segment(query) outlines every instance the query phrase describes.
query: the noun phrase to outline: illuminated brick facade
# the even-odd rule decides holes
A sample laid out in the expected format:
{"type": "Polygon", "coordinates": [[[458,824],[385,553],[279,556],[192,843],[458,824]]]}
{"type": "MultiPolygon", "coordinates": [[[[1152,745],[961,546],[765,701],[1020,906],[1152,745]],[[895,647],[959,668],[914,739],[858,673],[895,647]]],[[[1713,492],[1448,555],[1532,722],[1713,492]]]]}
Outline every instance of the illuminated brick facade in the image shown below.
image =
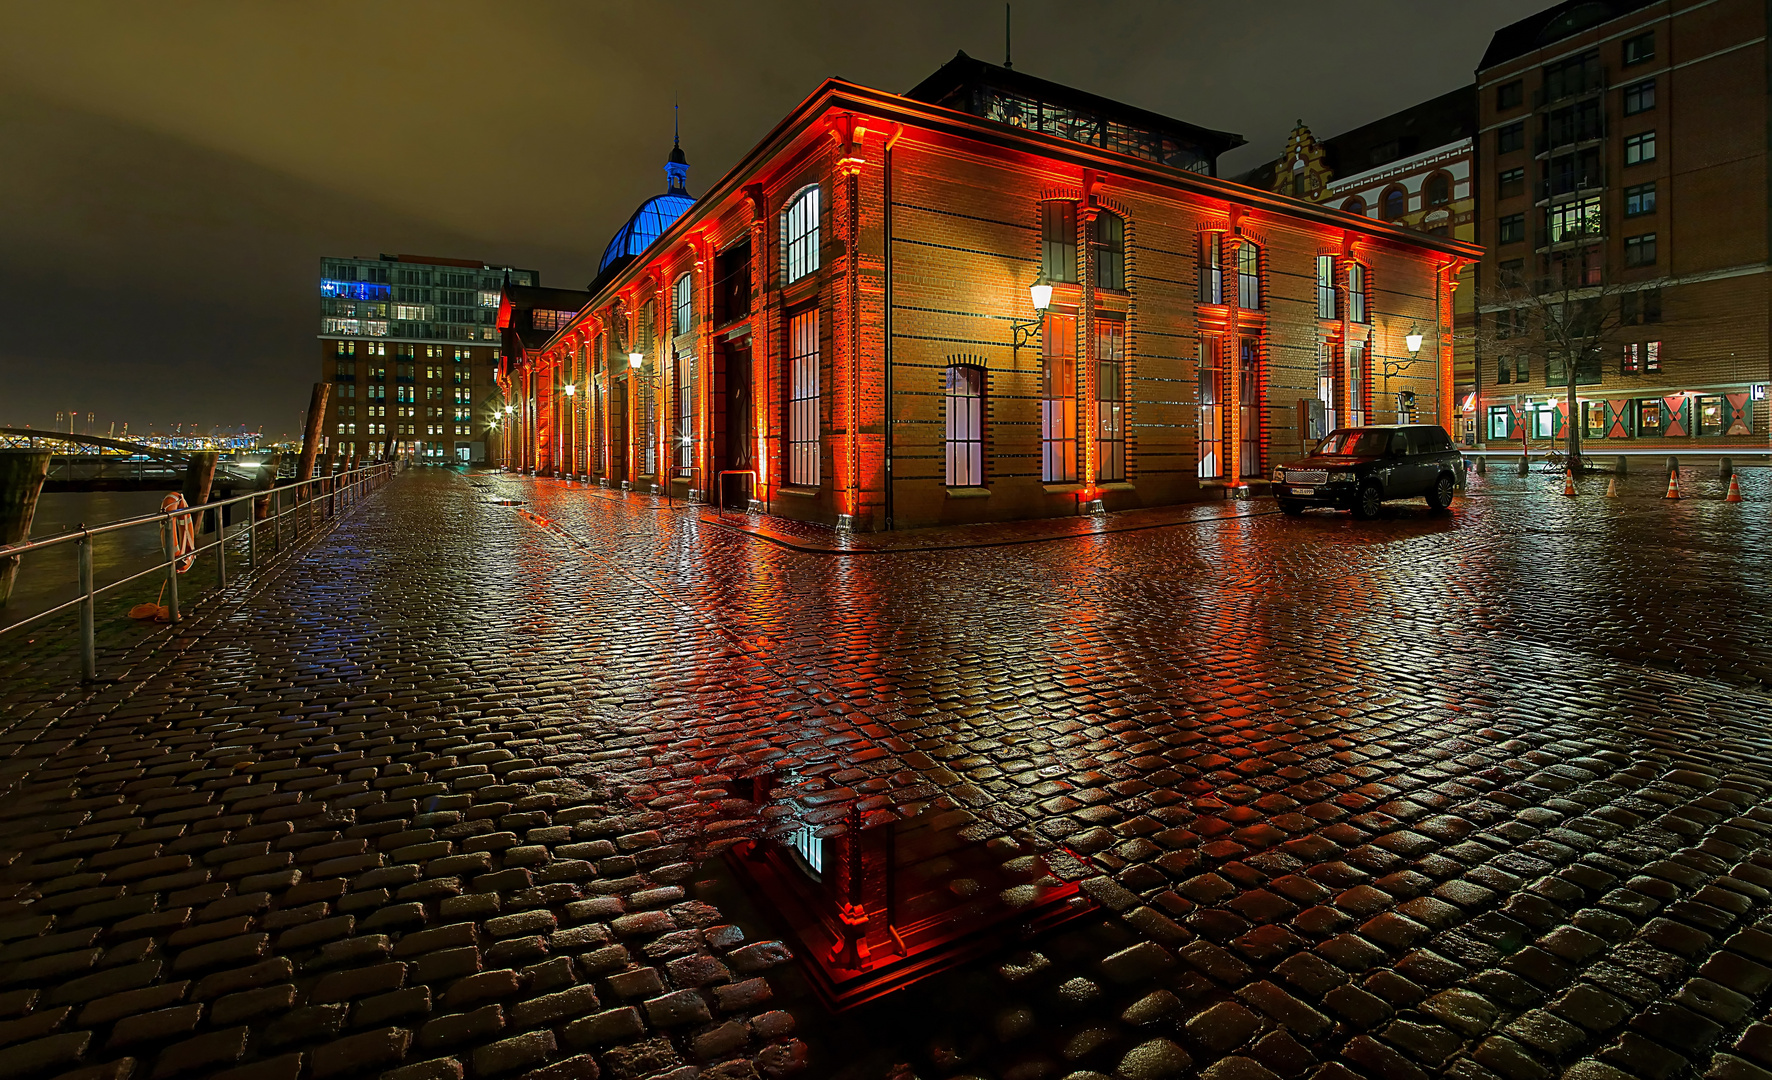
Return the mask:
{"type": "MultiPolygon", "coordinates": [[[[592,300],[570,326],[505,373],[529,469],[739,501],[785,516],[866,530],[1009,519],[1176,503],[1262,483],[1277,462],[1301,451],[1298,402],[1316,396],[1320,364],[1365,356],[1356,411],[1388,423],[1412,394],[1414,418],[1449,421],[1451,303],[1458,267],[1478,254],[1471,246],[1244,187],[1210,175],[1226,136],[1174,123],[1142,143],[1120,126],[1120,151],[1051,131],[1051,117],[1021,126],[832,79],[821,86],[637,259],[595,285],[592,300]],[[1015,323],[1035,320],[1029,286],[1044,271],[1054,290],[1038,334],[1018,335],[1015,323]],[[1349,294],[1350,270],[1366,279],[1364,321],[1349,294]],[[1413,328],[1428,342],[1413,358],[1403,340],[1413,328]]],[[[1003,71],[968,61],[986,79],[1003,71]]]]}

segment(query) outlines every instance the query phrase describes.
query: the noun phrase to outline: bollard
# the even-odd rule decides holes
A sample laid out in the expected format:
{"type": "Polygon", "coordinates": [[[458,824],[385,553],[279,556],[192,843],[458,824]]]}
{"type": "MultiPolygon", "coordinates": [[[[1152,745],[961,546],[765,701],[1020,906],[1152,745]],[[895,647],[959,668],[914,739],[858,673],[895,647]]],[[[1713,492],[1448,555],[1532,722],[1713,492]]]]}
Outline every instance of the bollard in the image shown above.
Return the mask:
{"type": "Polygon", "coordinates": [[[1622,476],[1626,475],[1628,470],[1628,457],[1622,454],[1616,457],[1615,468],[1616,475],[1622,476]]]}
{"type": "MultiPolygon", "coordinates": [[[[35,509],[53,455],[50,451],[26,450],[2,450],[0,454],[0,547],[20,543],[29,539],[35,509]]],[[[0,606],[4,606],[10,596],[21,560],[18,556],[0,558],[0,606]]]]}
{"type": "Polygon", "coordinates": [[[1670,473],[1677,473],[1679,466],[1678,460],[1676,456],[1670,455],[1667,459],[1667,468],[1670,473]]]}
{"type": "Polygon", "coordinates": [[[1482,476],[1486,475],[1486,458],[1480,456],[1475,459],[1475,471],[1477,475],[1482,476]]]}
{"type": "Polygon", "coordinates": [[[1734,472],[1731,459],[1725,456],[1719,460],[1719,481],[1730,481],[1734,472]]]}
{"type": "MultiPolygon", "coordinates": [[[[188,506],[195,508],[209,502],[219,456],[217,451],[198,451],[190,453],[183,481],[182,493],[188,506]]],[[[214,528],[215,514],[211,511],[202,514],[198,523],[198,531],[205,534],[214,528]]]]}
{"type": "Polygon", "coordinates": [[[1519,461],[1517,472],[1519,476],[1524,477],[1529,475],[1529,457],[1523,454],[1519,461]]]}
{"type": "MultiPolygon", "coordinates": [[[[81,593],[80,618],[82,645],[82,666],[83,680],[89,682],[96,678],[95,638],[95,597],[92,555],[92,541],[90,535],[82,535],[77,542],[79,588],[81,593]]],[[[83,522],[79,527],[84,534],[85,527],[83,522]]]]}

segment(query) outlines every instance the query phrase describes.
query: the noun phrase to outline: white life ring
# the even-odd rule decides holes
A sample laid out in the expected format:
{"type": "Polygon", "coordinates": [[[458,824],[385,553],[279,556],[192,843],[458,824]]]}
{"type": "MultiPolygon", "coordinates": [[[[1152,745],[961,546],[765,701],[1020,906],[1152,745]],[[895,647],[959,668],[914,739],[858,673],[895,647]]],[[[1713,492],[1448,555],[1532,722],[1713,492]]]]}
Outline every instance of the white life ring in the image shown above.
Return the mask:
{"type": "MultiPolygon", "coordinates": [[[[162,524],[162,534],[163,546],[167,541],[167,528],[171,529],[170,546],[179,573],[186,573],[195,562],[196,539],[195,514],[188,512],[180,516],[170,518],[162,524]]],[[[181,493],[171,493],[163,499],[160,509],[161,514],[174,514],[179,511],[188,509],[188,504],[181,493]]]]}

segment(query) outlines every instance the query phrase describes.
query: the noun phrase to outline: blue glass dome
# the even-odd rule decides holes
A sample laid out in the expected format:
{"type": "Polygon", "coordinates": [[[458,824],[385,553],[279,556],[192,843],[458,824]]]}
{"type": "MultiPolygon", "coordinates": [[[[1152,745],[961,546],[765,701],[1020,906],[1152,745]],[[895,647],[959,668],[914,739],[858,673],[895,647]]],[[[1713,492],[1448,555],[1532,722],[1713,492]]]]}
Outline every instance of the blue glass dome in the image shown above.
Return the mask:
{"type": "Polygon", "coordinates": [[[613,237],[601,258],[598,269],[600,274],[618,260],[640,254],[672,225],[695,201],[686,191],[688,164],[679,146],[674,145],[665,167],[668,181],[667,192],[644,202],[613,237]]]}

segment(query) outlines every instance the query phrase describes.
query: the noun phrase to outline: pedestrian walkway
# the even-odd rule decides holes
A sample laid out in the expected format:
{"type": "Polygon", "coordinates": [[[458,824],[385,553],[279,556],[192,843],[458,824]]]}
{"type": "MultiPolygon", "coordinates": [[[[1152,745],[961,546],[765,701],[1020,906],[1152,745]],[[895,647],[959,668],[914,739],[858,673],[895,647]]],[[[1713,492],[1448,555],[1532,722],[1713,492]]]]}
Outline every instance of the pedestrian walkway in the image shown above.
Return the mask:
{"type": "Polygon", "coordinates": [[[1543,1076],[1753,1076],[1772,1065],[1772,932],[1772,833],[1767,613],[1756,599],[1772,525],[1727,503],[1547,499],[1534,489],[1492,492],[1443,518],[1400,506],[1381,522],[1244,513],[1024,543],[926,546],[878,559],[771,544],[687,509],[551,481],[420,469],[401,478],[297,562],[100,661],[119,680],[87,690],[46,675],[0,701],[0,1075],[27,1077],[529,1077],[1156,1077],[1543,1076]],[[871,815],[964,814],[999,851],[1040,853],[1094,901],[1097,914],[1061,934],[1025,941],[860,1013],[831,1019],[810,1002],[788,946],[717,855],[735,840],[832,822],[856,801],[871,815]],[[740,778],[774,779],[760,806],[740,778]]]}

